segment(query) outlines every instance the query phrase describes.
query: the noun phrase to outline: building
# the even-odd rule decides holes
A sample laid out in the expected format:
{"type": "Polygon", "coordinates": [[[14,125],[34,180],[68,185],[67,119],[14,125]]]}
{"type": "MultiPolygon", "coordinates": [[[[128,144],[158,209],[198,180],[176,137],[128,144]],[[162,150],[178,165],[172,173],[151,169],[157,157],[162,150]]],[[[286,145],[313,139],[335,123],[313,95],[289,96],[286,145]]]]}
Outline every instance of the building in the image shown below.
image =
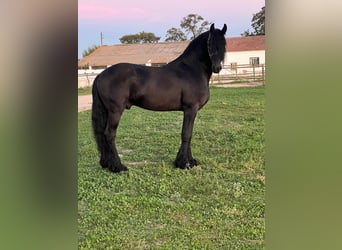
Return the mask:
{"type": "Polygon", "coordinates": [[[253,74],[257,73],[264,74],[265,56],[265,36],[250,36],[246,37],[241,37],[227,38],[226,54],[225,57],[223,70],[220,73],[220,75],[239,74],[253,74]]]}
{"type": "Polygon", "coordinates": [[[168,63],[178,57],[185,49],[189,43],[189,41],[182,42],[167,42],[155,43],[133,44],[104,45],[95,50],[94,52],[87,56],[81,59],[78,64],[78,68],[89,68],[89,66],[94,69],[103,68],[119,63],[131,63],[144,65],[151,66],[159,66],[164,65],[168,63]]]}
{"type": "MultiPolygon", "coordinates": [[[[188,45],[190,41],[186,41],[182,42],[166,42],[156,43],[134,44],[103,45],[87,56],[78,61],[79,86],[84,86],[91,85],[91,78],[89,81],[89,74],[98,74],[104,69],[112,65],[125,62],[150,66],[159,66],[167,64],[178,57],[185,49],[188,45]],[[79,83],[83,81],[85,83],[79,83]]],[[[220,75],[242,72],[248,72],[244,68],[256,65],[265,65],[265,36],[250,36],[248,37],[240,37],[226,38],[227,42],[226,51],[223,70],[220,73],[220,75]],[[243,68],[239,68],[243,64],[243,68]]]]}

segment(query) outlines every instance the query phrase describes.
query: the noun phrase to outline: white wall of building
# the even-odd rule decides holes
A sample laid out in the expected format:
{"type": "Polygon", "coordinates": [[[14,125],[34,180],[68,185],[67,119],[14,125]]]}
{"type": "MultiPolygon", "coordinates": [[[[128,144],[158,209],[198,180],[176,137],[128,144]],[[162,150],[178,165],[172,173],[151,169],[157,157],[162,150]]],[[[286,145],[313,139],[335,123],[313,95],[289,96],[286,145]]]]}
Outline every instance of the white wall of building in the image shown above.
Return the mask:
{"type": "Polygon", "coordinates": [[[250,57],[259,57],[259,64],[265,64],[265,51],[263,50],[258,50],[256,51],[252,51],[232,52],[226,52],[225,56],[224,65],[229,65],[232,63],[237,63],[238,65],[245,64],[249,64],[250,62],[250,57]]]}

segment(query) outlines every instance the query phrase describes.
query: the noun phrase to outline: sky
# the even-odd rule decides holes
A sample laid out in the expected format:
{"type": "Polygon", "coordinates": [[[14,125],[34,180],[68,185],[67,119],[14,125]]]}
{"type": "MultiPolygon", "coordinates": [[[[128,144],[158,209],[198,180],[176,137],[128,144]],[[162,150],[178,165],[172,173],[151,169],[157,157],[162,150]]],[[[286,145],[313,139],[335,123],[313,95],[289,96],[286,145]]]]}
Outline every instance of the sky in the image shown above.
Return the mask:
{"type": "Polygon", "coordinates": [[[203,17],[204,19],[214,23],[216,28],[222,28],[225,23],[228,27],[226,37],[236,37],[248,29],[252,32],[251,21],[254,14],[260,11],[265,4],[265,0],[173,0],[169,1],[153,0],[78,0],[78,59],[82,58],[82,52],[92,45],[100,45],[102,31],[104,45],[120,44],[119,38],[128,34],[135,34],[143,31],[148,32],[152,32],[157,36],[161,37],[160,42],[165,40],[166,31],[172,27],[179,28],[181,19],[189,14],[197,14],[203,17]]]}

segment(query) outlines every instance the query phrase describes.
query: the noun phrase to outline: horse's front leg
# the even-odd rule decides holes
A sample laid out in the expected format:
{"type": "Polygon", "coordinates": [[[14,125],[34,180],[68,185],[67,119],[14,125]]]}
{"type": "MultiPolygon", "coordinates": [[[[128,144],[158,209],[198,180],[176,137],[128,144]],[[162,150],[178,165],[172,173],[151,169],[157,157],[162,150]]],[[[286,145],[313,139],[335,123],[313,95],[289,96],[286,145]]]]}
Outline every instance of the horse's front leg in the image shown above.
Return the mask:
{"type": "Polygon", "coordinates": [[[197,165],[197,161],[192,157],[191,148],[191,141],[194,123],[195,118],[197,113],[197,109],[192,108],[190,109],[186,109],[184,112],[182,131],[181,138],[182,138],[182,142],[175,161],[174,163],[175,167],[184,169],[189,168],[190,168],[197,165]]]}

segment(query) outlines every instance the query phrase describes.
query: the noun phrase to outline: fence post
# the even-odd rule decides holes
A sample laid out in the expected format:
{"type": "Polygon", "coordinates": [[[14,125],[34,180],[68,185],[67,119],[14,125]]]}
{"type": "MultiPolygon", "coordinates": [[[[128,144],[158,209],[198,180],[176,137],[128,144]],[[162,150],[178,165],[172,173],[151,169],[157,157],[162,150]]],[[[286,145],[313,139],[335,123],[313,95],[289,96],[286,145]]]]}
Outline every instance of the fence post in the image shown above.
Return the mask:
{"type": "Polygon", "coordinates": [[[265,83],[265,79],[264,68],[264,64],[262,64],[262,76],[263,86],[265,83]]]}
{"type": "Polygon", "coordinates": [[[253,64],[253,81],[255,81],[255,64],[253,64]]]}
{"type": "Polygon", "coordinates": [[[89,77],[88,78],[88,74],[85,69],[84,73],[86,77],[87,81],[87,85],[89,88],[90,84],[89,77]]]}

